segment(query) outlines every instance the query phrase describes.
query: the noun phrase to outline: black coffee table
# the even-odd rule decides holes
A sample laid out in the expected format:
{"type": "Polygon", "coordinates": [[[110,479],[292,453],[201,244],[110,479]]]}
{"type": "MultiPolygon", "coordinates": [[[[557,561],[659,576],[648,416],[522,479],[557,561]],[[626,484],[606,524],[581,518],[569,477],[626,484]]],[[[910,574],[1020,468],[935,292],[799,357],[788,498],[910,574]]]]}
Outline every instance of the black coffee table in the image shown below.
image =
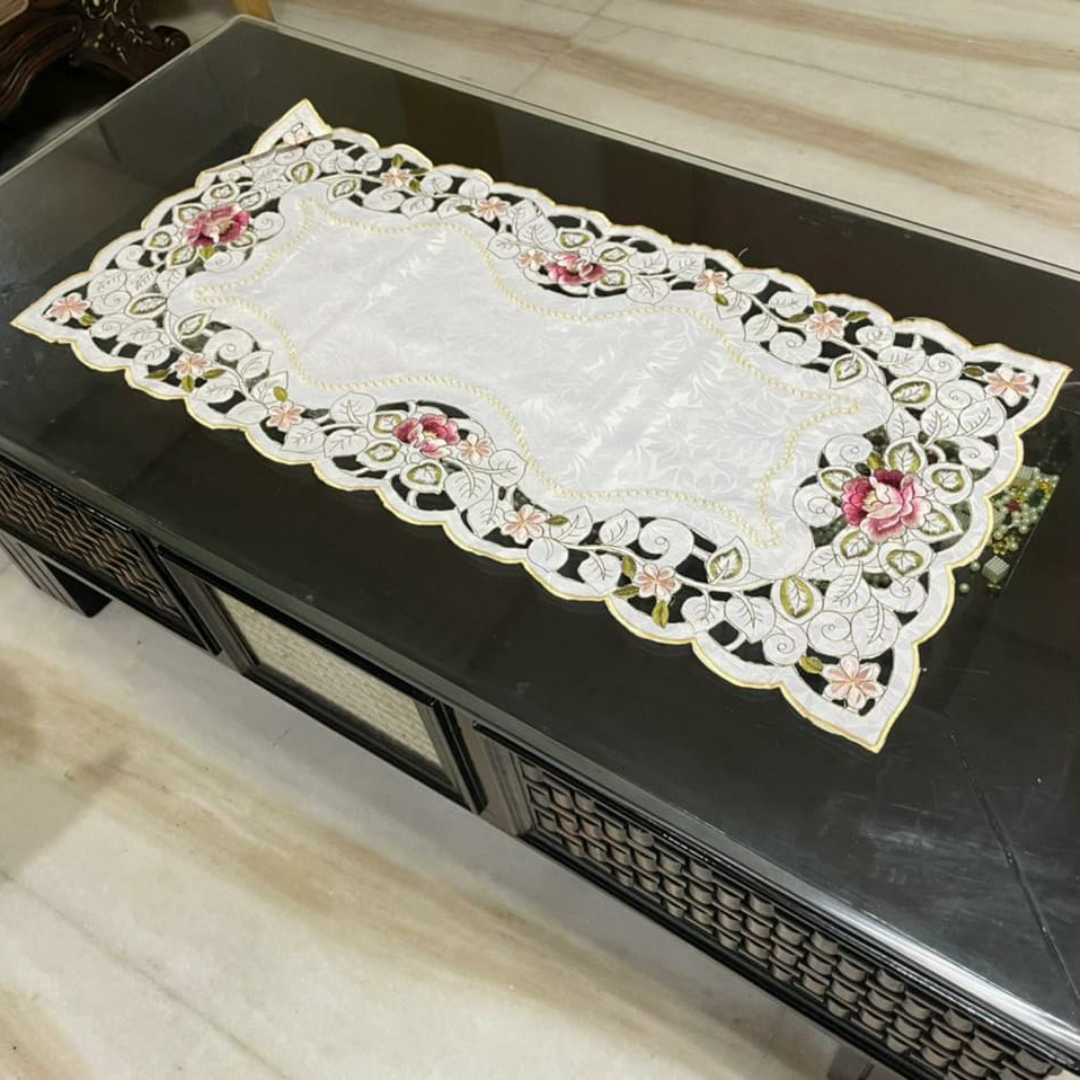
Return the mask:
{"type": "Polygon", "coordinates": [[[975,342],[995,341],[1067,363],[1080,334],[1080,284],[1074,274],[880,218],[343,51],[242,19],[144,82],[0,184],[0,540],[40,588],[90,615],[111,597],[127,602],[664,924],[886,1066],[911,1077],[1037,1077],[1080,1065],[1080,850],[1076,768],[1080,695],[1079,471],[1070,467],[1080,433],[1080,393],[1067,385],[1050,416],[1026,438],[1028,461],[1061,478],[1051,504],[999,590],[971,571],[948,624],[922,648],[923,680],[879,755],[799,722],[778,694],[738,689],[712,675],[686,651],[631,637],[596,605],[561,603],[519,571],[460,552],[439,533],[399,523],[370,496],[332,491],[309,472],[266,462],[233,433],[212,430],[8,326],[11,318],[205,167],[245,153],[260,133],[299,99],[311,98],[327,117],[539,189],[562,203],[599,208],[615,221],[644,222],[674,237],[748,252],[747,262],[798,272],[823,290],[857,290],[899,315],[932,315],[975,342]]]}

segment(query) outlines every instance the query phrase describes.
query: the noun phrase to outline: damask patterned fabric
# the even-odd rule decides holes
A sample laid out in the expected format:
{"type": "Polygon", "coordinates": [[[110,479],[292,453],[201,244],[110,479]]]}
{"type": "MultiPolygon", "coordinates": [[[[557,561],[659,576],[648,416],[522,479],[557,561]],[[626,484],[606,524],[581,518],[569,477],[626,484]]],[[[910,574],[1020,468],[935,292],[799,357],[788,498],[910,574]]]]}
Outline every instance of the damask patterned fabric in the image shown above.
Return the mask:
{"type": "Polygon", "coordinates": [[[1046,414],[1068,368],[996,345],[977,347],[930,319],[896,320],[872,303],[846,295],[817,295],[805,281],[779,271],[746,269],[728,252],[679,243],[645,228],[613,225],[599,212],[554,205],[543,195],[459,166],[437,166],[408,145],[381,147],[368,134],[328,127],[305,101],[266,133],[249,156],[208,171],[98,255],[89,271],[60,284],[18,318],[20,328],[71,347],[92,368],[123,371],[134,388],[179,401],[204,425],[243,429],[255,449],[281,462],[308,462],[328,485],[373,491],[402,519],[441,526],[467,551],[522,566],[548,589],[569,599],[601,601],[630,631],[663,642],[688,645],[718,675],[742,686],[780,689],[798,713],[876,750],[915,689],[919,643],[938,630],[953,604],[953,569],[977,557],[991,529],[990,496],[1008,483],[1022,462],[1021,432],[1046,414]]]}

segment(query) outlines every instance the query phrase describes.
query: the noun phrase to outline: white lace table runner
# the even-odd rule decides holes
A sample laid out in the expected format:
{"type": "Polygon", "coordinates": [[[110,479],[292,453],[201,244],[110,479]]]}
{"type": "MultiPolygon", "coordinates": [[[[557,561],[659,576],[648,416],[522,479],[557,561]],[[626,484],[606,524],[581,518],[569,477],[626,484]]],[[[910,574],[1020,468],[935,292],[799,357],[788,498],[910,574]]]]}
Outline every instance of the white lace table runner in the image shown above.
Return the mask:
{"type": "Polygon", "coordinates": [[[953,603],[952,570],[980,553],[991,526],[989,497],[1009,482],[1021,463],[1020,433],[1046,414],[1068,368],[995,345],[977,347],[930,319],[895,320],[872,303],[844,295],[816,295],[805,281],[779,271],[747,270],[728,252],[680,244],[645,228],[615,226],[598,212],[554,205],[544,195],[457,165],[436,166],[409,145],[381,147],[368,134],[328,127],[305,101],[262,136],[250,155],[201,174],[193,188],[161,202],[142,223],[20,315],[15,325],[51,341],[66,342],[93,368],[124,371],[129,384],[158,397],[183,400],[192,417],[207,426],[243,429],[255,449],[280,462],[310,464],[327,484],[374,491],[401,519],[440,526],[467,551],[523,566],[544,586],[567,599],[602,600],[615,618],[641,637],[691,646],[703,663],[733,684],[780,689],[797,712],[876,750],[913,692],[919,671],[918,646],[941,626],[953,603]]]}

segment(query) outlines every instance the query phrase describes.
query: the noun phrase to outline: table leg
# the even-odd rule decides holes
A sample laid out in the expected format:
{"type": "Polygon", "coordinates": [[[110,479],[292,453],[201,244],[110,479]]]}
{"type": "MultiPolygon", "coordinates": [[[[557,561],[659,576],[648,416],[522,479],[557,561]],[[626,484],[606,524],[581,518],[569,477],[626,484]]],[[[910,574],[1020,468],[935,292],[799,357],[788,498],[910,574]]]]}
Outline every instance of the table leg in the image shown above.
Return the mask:
{"type": "Polygon", "coordinates": [[[54,565],[32,548],[13,537],[0,532],[0,548],[10,556],[15,566],[35,587],[66,606],[88,617],[92,617],[110,603],[109,598],[54,565]]]}
{"type": "Polygon", "coordinates": [[[272,21],[274,20],[269,0],[233,0],[234,8],[238,14],[244,14],[272,21]]]}
{"type": "Polygon", "coordinates": [[[876,1070],[872,1061],[857,1051],[847,1046],[841,1045],[838,1049],[829,1068],[827,1075],[828,1080],[876,1080],[881,1075],[881,1080],[886,1079],[876,1070]]]}

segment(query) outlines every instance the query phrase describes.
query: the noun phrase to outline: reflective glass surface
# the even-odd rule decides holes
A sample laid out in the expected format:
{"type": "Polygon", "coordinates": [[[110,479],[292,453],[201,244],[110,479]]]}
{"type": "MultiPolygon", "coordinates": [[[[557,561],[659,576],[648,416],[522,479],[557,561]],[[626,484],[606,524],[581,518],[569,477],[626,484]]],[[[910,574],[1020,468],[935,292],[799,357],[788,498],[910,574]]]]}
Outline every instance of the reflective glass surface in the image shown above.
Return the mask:
{"type": "Polygon", "coordinates": [[[922,648],[923,681],[877,756],[801,722],[777,694],[737,689],[707,672],[688,651],[638,640],[593,605],[556,600],[520,571],[464,554],[438,531],[401,524],[369,496],[332,491],[306,470],[263,461],[237,434],[200,428],[176,405],[156,401],[7,325],[17,312],[139,221],[158,200],[188,185],[199,169],[246,152],[264,127],[307,96],[329,121],[418,146],[433,159],[466,163],[623,222],[644,223],[678,239],[737,250],[747,265],[776,266],[808,278],[817,289],[868,296],[895,314],[935,317],[975,342],[995,342],[1069,363],[1080,335],[1080,285],[1072,276],[635,143],[243,20],[125,94],[87,125],[0,181],[0,451],[145,531],[181,555],[359,650],[452,703],[639,791],[644,804],[678,811],[701,836],[847,922],[970,985],[986,1000],[1064,1045],[1080,1045],[1080,917],[1075,906],[1080,876],[1080,577],[1078,573],[1080,393],[1068,384],[1049,418],[1027,437],[1030,461],[1061,477],[1053,500],[1004,587],[996,593],[975,573],[946,627],[922,648]]]}

